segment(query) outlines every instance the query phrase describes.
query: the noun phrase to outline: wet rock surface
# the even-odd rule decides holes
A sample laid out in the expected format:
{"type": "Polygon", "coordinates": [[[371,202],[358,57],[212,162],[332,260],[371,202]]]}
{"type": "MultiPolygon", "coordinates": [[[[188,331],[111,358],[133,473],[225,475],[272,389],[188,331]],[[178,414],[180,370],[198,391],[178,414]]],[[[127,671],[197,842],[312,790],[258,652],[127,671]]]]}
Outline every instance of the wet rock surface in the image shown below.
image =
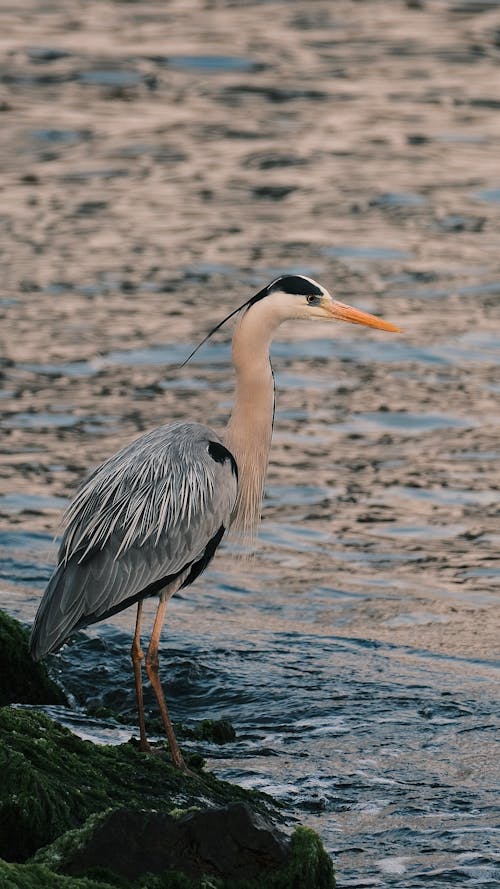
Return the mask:
{"type": "MultiPolygon", "coordinates": [[[[203,772],[184,775],[173,767],[166,752],[158,748],[152,754],[141,754],[132,743],[107,748],[83,740],[35,709],[36,703],[65,704],[66,698],[41,665],[33,665],[27,654],[27,631],[15,620],[0,611],[1,671],[4,692],[19,705],[0,709],[0,887],[35,887],[58,882],[56,874],[73,876],[99,874],[103,885],[116,885],[116,877],[124,878],[120,885],[131,886],[143,875],[158,874],[164,889],[196,889],[204,879],[215,878],[218,889],[231,886],[286,888],[297,878],[318,889],[334,889],[332,864],[318,837],[306,828],[295,832],[291,840],[271,823],[269,816],[279,811],[271,798],[224,783],[203,772]],[[24,862],[34,855],[34,863],[16,868],[6,862],[24,862]]],[[[205,720],[199,728],[199,736],[220,744],[235,737],[230,723],[205,720]]]]}
{"type": "Polygon", "coordinates": [[[131,880],[145,873],[159,873],[170,870],[184,873],[193,878],[212,875],[229,879],[251,880],[284,866],[288,858],[288,841],[261,818],[255,815],[243,804],[233,804],[222,808],[190,813],[182,817],[174,817],[166,813],[147,813],[124,809],[115,810],[98,822],[76,849],[69,851],[58,867],[68,874],[78,875],[98,868],[105,869],[131,880]]]}
{"type": "Polygon", "coordinates": [[[256,812],[278,812],[272,800],[219,781],[208,773],[186,776],[179,773],[171,764],[167,753],[160,748],[157,755],[141,754],[134,745],[100,746],[78,737],[35,709],[5,707],[0,709],[0,749],[5,768],[0,786],[2,827],[0,838],[0,856],[11,861],[24,861],[42,846],[52,841],[69,829],[81,825],[88,816],[119,805],[168,812],[175,808],[204,807],[208,799],[213,806],[245,798],[254,802],[256,812]]]}
{"type": "Polygon", "coordinates": [[[29,631],[4,612],[0,611],[0,707],[13,703],[46,704],[67,704],[67,698],[63,691],[49,676],[45,664],[34,663],[29,656],[28,645],[29,631]]]}
{"type": "Polygon", "coordinates": [[[316,889],[334,889],[333,866],[317,835],[305,828],[297,828],[290,839],[273,825],[268,817],[279,813],[271,798],[221,782],[208,773],[184,775],[172,767],[165,753],[141,754],[131,743],[107,748],[81,739],[34,709],[0,707],[0,885],[6,889],[56,886],[79,887],[78,875],[89,876],[88,886],[157,887],[161,889],[197,889],[213,878],[215,889],[286,889],[290,886],[308,885],[316,889]]]}

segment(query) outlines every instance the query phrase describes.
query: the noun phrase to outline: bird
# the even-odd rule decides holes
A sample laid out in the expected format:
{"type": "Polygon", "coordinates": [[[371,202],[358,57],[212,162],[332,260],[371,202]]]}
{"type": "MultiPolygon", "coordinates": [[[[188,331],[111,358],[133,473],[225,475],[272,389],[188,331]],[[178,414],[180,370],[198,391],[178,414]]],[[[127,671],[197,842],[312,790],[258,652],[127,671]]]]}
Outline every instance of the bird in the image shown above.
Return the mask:
{"type": "Polygon", "coordinates": [[[141,646],[141,625],[143,601],[156,596],[159,601],[145,658],[145,668],[156,697],[174,766],[188,772],[171,720],[160,680],[158,648],[167,604],[172,595],[191,584],[206,569],[229,529],[249,541],[255,538],[259,524],[274,421],[275,399],[274,377],[270,359],[270,344],[279,326],[288,319],[342,321],[391,332],[400,332],[395,325],[338,301],[320,284],[306,275],[287,274],[277,277],[219,322],[193,351],[184,365],[211,335],[237,314],[237,320],[232,340],[232,360],[236,376],[236,389],[232,412],[225,430],[218,432],[199,422],[180,422],[155,428],[135,439],[88,474],[67,509],[57,563],[38,608],[30,636],[30,653],[35,661],[58,649],[76,631],[136,604],[137,610],[131,653],[137,705],[140,751],[151,751],[146,733],[142,679],[144,656],[141,646]]]}

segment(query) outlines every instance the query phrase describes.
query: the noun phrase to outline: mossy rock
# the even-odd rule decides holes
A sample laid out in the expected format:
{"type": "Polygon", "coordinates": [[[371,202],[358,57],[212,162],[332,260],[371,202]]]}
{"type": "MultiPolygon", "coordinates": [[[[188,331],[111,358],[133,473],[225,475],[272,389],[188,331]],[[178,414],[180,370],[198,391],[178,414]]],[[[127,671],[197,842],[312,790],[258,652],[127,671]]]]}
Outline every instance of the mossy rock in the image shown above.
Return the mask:
{"type": "Polygon", "coordinates": [[[318,836],[309,828],[297,827],[291,838],[288,862],[280,869],[251,880],[227,879],[210,876],[192,879],[178,872],[168,872],[158,875],[146,874],[130,882],[105,871],[84,876],[71,876],[55,873],[48,866],[34,863],[22,864],[8,864],[0,860],[0,889],[69,889],[334,889],[335,885],[333,865],[318,836]]]}
{"type": "Polygon", "coordinates": [[[37,711],[7,707],[0,709],[0,770],[2,777],[0,788],[0,857],[10,861],[22,861],[66,831],[79,826],[93,813],[120,806],[168,812],[175,808],[224,804],[230,801],[247,801],[257,813],[278,812],[278,806],[271,798],[255,791],[248,791],[217,779],[208,772],[197,777],[183,774],[173,767],[167,752],[156,755],[142,753],[131,743],[114,746],[97,745],[83,740],[37,711]]]}
{"type": "Polygon", "coordinates": [[[109,889],[112,884],[86,878],[78,878],[55,874],[44,866],[38,865],[13,864],[0,860],[0,889],[109,889]]]}
{"type": "Polygon", "coordinates": [[[66,833],[52,844],[36,853],[34,861],[62,873],[78,876],[102,874],[105,869],[132,883],[148,873],[157,875],[179,871],[194,881],[204,878],[242,881],[254,880],[286,867],[290,853],[290,844],[286,835],[244,803],[238,802],[218,807],[202,808],[182,814],[120,808],[91,816],[82,828],[66,833]]]}
{"type": "Polygon", "coordinates": [[[44,664],[34,662],[28,652],[29,632],[17,621],[4,612],[0,610],[0,707],[11,703],[48,704],[66,704],[67,700],[63,692],[51,679],[44,664]]]}
{"type": "Polygon", "coordinates": [[[317,835],[306,827],[297,827],[291,837],[290,852],[286,865],[273,873],[262,876],[255,880],[230,880],[208,877],[193,880],[181,873],[146,874],[130,882],[105,872],[91,876],[69,876],[56,873],[45,865],[32,863],[24,864],[8,864],[0,859],[0,889],[335,889],[335,877],[332,863],[317,835]]]}
{"type": "MultiPolygon", "coordinates": [[[[304,828],[297,828],[292,837],[286,864],[256,879],[238,880],[211,875],[194,878],[175,871],[143,875],[131,880],[101,869],[81,875],[58,873],[57,858],[65,847],[79,841],[93,819],[123,807],[142,812],[163,812],[182,817],[189,811],[239,801],[249,804],[253,811],[280,820],[279,804],[269,796],[220,781],[208,773],[187,776],[174,768],[166,751],[157,755],[143,754],[131,743],[114,746],[101,746],[81,739],[36,710],[2,705],[6,703],[66,704],[65,695],[50,678],[44,666],[31,661],[28,649],[28,631],[12,618],[0,611],[0,823],[0,889],[178,889],[332,889],[334,881],[332,864],[316,834],[304,828]],[[52,843],[42,861],[23,862],[42,847],[52,843]]],[[[186,735],[223,743],[234,731],[228,722],[206,722],[196,731],[188,731],[186,735]]]]}
{"type": "Polygon", "coordinates": [[[195,728],[189,729],[183,726],[180,729],[180,736],[199,740],[208,741],[216,744],[221,745],[234,741],[236,737],[235,729],[229,720],[225,719],[214,720],[210,719],[204,719],[195,728]]]}

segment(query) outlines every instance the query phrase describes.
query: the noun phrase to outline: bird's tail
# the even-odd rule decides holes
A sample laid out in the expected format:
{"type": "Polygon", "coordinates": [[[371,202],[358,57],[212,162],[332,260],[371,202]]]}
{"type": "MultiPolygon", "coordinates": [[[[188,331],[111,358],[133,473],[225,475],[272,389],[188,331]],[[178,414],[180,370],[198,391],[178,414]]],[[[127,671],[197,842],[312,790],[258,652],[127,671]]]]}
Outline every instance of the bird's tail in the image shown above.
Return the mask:
{"type": "Polygon", "coordinates": [[[55,569],[40,603],[31,632],[29,647],[32,658],[36,661],[40,660],[48,654],[60,647],[79,623],[83,615],[83,603],[81,597],[74,594],[78,587],[77,580],[78,564],[62,563],[55,569]]]}

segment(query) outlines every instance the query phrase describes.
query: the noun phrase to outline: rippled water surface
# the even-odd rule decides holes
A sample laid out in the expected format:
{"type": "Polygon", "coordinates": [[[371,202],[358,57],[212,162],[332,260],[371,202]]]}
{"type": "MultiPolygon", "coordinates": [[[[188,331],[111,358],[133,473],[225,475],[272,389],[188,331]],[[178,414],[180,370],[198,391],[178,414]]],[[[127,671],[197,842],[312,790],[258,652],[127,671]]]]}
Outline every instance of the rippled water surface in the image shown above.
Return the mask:
{"type": "MultiPolygon", "coordinates": [[[[241,562],[224,553],[202,579],[171,601],[162,646],[162,672],[175,720],[192,725],[207,717],[231,719],[238,738],[224,747],[186,741],[186,747],[203,751],[215,773],[248,787],[258,787],[285,801],[290,814],[317,828],[334,859],[343,886],[498,886],[498,764],[495,750],[499,729],[498,662],[493,648],[470,645],[470,633],[482,633],[480,625],[462,629],[455,621],[457,610],[474,611],[474,623],[483,621],[481,609],[498,602],[499,567],[464,558],[451,579],[445,563],[442,573],[434,569],[432,551],[440,553],[471,534],[478,516],[497,505],[496,493],[486,487],[436,484],[404,477],[369,494],[369,486],[349,485],[330,452],[350,440],[348,454],[362,461],[365,448],[390,432],[397,440],[383,455],[389,465],[405,467],[404,449],[422,438],[431,449],[444,428],[473,433],[479,422],[458,405],[459,418],[423,405],[412,411],[358,411],[333,419],[319,404],[328,381],[320,365],[309,369],[308,356],[325,361],[333,345],[328,341],[278,343],[274,354],[280,393],[276,432],[278,472],[271,467],[259,553],[254,560],[241,562]],[[303,465],[299,473],[287,459],[288,446],[303,465]],[[313,407],[302,397],[312,391],[313,407]]],[[[125,613],[75,636],[50,663],[73,697],[75,709],[49,708],[49,712],[86,738],[118,744],[136,731],[129,658],[133,614],[125,613]],[[82,707],[106,706],[130,716],[130,727],[87,717],[82,707]]],[[[5,585],[4,607],[29,623],[49,574],[55,546],[51,534],[29,531],[29,514],[50,518],[55,530],[65,497],[13,492],[0,497],[0,511],[11,519],[24,519],[20,531],[13,526],[0,535],[0,578],[5,585]]],[[[191,375],[175,380],[176,370],[166,369],[165,385],[197,394],[202,380],[220,367],[226,379],[230,374],[228,348],[215,346],[198,356],[191,375]]],[[[171,346],[112,355],[111,366],[136,362],[138,367],[176,363],[185,349],[171,346]]],[[[341,355],[348,345],[353,377],[363,372],[366,349],[374,351],[379,343],[354,340],[341,343],[341,355]]],[[[413,348],[398,342],[384,346],[389,367],[396,361],[400,374],[416,360],[413,348]]],[[[44,416],[16,414],[9,420],[25,431],[46,425],[44,416]]],[[[489,461],[497,455],[478,451],[472,457],[489,461]]],[[[149,713],[156,714],[150,692],[146,694],[149,713]]],[[[457,350],[453,367],[460,367],[464,356],[457,350]]],[[[150,624],[155,604],[148,602],[147,611],[150,624]]],[[[227,398],[225,384],[218,397],[227,398]]]]}
{"type": "MultiPolygon", "coordinates": [[[[299,591],[281,580],[281,570],[271,555],[262,565],[266,578],[210,573],[202,583],[173,601],[163,646],[162,668],[175,718],[193,724],[206,717],[230,717],[237,731],[237,741],[222,748],[201,746],[216,773],[249,787],[258,787],[283,799],[295,815],[315,827],[336,859],[343,885],[401,885],[401,874],[408,874],[406,885],[445,884],[448,870],[455,885],[493,886],[498,845],[498,763],[495,752],[499,726],[495,663],[488,658],[451,656],[427,652],[419,643],[419,626],[445,619],[406,600],[398,619],[414,629],[414,644],[377,642],[356,636],[350,614],[371,609],[378,596],[388,597],[388,590],[314,587],[299,591]]],[[[79,702],[125,710],[134,722],[128,653],[131,637],[125,616],[80,635],[53,660],[53,667],[79,702]]],[[[38,561],[48,541],[38,538],[27,541],[14,536],[2,542],[12,558],[2,564],[2,575],[40,589],[48,573],[38,561]]],[[[57,709],[54,715],[84,736],[104,742],[120,742],[130,735],[125,729],[57,709]]],[[[19,598],[14,591],[5,604],[24,619],[32,614],[37,596],[19,598]]],[[[283,529],[274,553],[288,559],[293,542],[283,529]]]]}
{"type": "MultiPolygon", "coordinates": [[[[201,750],[214,772],[239,784],[264,790],[285,801],[288,813],[317,829],[335,860],[341,886],[498,886],[499,815],[497,742],[500,727],[497,647],[485,629],[498,599],[499,569],[489,554],[499,541],[493,526],[481,527],[497,510],[497,494],[483,479],[499,459],[486,438],[468,450],[482,430],[474,405],[456,399],[448,405],[428,399],[400,410],[370,410],[365,402],[343,408],[342,396],[362,381],[368,355],[381,369],[390,368],[395,393],[402,379],[417,387],[429,365],[456,374],[473,363],[480,375],[496,362],[495,339],[469,337],[454,347],[438,346],[429,361],[420,345],[357,338],[279,341],[273,351],[279,391],[275,438],[259,551],[253,560],[236,561],[226,549],[203,578],[170,602],[162,646],[162,673],[174,719],[192,726],[206,717],[231,719],[237,740],[222,747],[204,742],[185,742],[187,748],[201,750]],[[446,473],[433,479],[433,467],[444,460],[446,473]],[[380,470],[365,476],[374,454],[380,470]],[[330,381],[330,361],[335,361],[337,380],[330,381]]],[[[49,712],[83,736],[104,743],[119,743],[136,731],[129,654],[133,615],[127,612],[76,635],[50,663],[72,697],[73,709],[49,708],[49,712]],[[106,706],[129,717],[130,727],[87,716],[84,708],[106,706]]],[[[0,573],[5,608],[29,623],[49,575],[55,547],[51,533],[33,530],[38,523],[55,531],[67,498],[49,490],[45,494],[15,490],[0,497],[0,510],[8,524],[0,535],[0,573]]],[[[183,373],[179,368],[186,346],[160,345],[108,354],[92,364],[96,375],[109,370],[119,378],[123,368],[159,368],[159,392],[182,393],[188,400],[206,392],[229,408],[231,371],[227,345],[209,345],[183,373]]],[[[3,423],[29,436],[42,430],[79,428],[85,438],[92,434],[74,413],[16,412],[3,423]]],[[[61,366],[58,374],[83,381],[93,377],[83,367],[61,366]]],[[[21,371],[52,378],[54,366],[28,365],[21,371]]],[[[49,479],[65,473],[65,464],[51,463],[49,479]]],[[[149,689],[145,697],[150,718],[156,713],[149,689]]],[[[147,623],[151,624],[155,603],[147,602],[147,623]]]]}
{"type": "MultiPolygon", "coordinates": [[[[187,355],[214,325],[280,274],[306,274],[322,282],[338,299],[386,318],[403,330],[393,335],[345,325],[291,323],[281,329],[271,350],[277,385],[276,419],[259,544],[253,561],[236,560],[225,546],[204,576],[170,602],[161,647],[161,671],[174,720],[193,726],[206,717],[231,719],[237,739],[224,746],[188,741],[220,776],[273,793],[286,803],[286,815],[316,828],[335,860],[339,887],[500,888],[499,728],[500,542],[499,312],[500,268],[498,61],[498,0],[253,2],[130,3],[27,0],[1,10],[0,129],[2,291],[0,297],[0,591],[2,607],[30,624],[54,561],[61,514],[87,470],[152,426],[187,419],[205,420],[221,432],[232,405],[231,321],[183,367],[187,355]]],[[[134,614],[128,611],[74,636],[49,664],[71,695],[72,708],[49,711],[84,737],[112,744],[137,734],[129,655],[134,614]],[[125,715],[126,724],[89,716],[87,709],[103,705],[125,715]]],[[[148,722],[155,730],[156,708],[147,688],[148,722]]],[[[153,618],[153,601],[147,603],[144,642],[153,618]]]]}

